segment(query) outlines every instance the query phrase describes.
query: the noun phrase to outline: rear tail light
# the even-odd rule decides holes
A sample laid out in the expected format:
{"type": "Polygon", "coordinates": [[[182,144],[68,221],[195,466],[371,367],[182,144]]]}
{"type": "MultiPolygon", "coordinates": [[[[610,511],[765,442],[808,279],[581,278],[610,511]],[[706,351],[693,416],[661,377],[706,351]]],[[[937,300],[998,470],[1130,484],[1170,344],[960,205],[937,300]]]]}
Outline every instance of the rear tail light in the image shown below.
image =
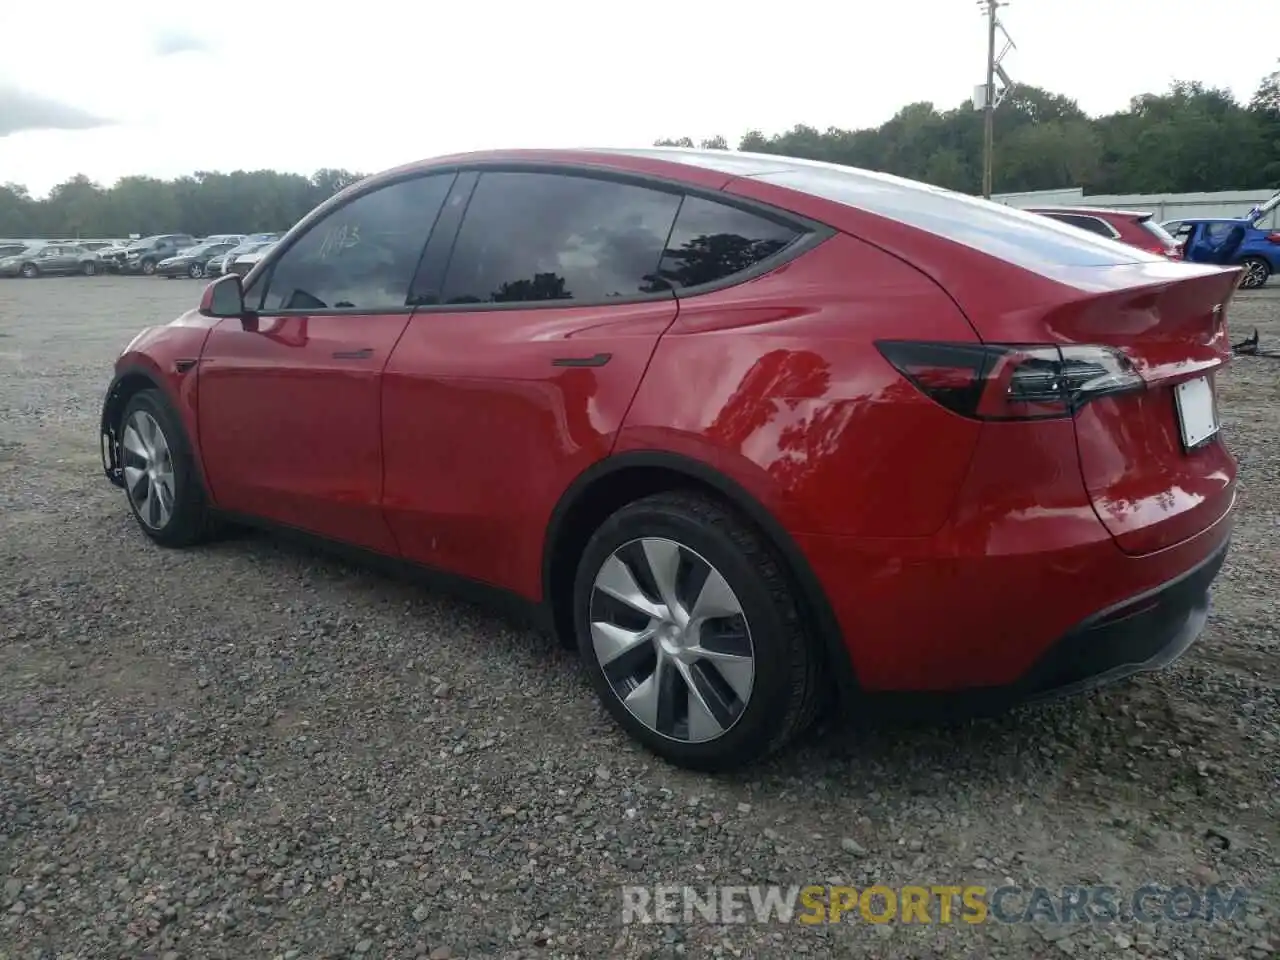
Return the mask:
{"type": "Polygon", "coordinates": [[[1280,232],[1271,232],[1266,236],[1266,240],[1272,243],[1280,244],[1280,232]]]}
{"type": "Polygon", "coordinates": [[[877,349],[903,376],[932,400],[960,415],[977,420],[1032,420],[1070,417],[1086,403],[1101,396],[1144,389],[1146,385],[1124,353],[1109,347],[1090,345],[1039,345],[975,344],[877,340],[877,349]]]}

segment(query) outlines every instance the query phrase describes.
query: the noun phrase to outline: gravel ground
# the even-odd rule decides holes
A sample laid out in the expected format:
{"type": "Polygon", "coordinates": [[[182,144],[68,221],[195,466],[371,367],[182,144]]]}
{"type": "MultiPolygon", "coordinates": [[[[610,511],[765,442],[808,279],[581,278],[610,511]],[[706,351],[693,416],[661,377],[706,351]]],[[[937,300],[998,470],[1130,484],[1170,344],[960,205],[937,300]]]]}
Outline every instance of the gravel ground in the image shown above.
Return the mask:
{"type": "MultiPolygon", "coordinates": [[[[709,779],[668,768],[635,748],[599,710],[572,656],[492,615],[257,534],[186,552],[163,552],[147,543],[99,469],[96,417],[115,353],[139,327],[168,319],[195,301],[198,285],[137,277],[0,282],[0,946],[0,957],[658,957],[1063,957],[1264,958],[1280,946],[1280,739],[1276,618],[1280,508],[1280,360],[1238,359],[1223,380],[1221,405],[1244,478],[1237,533],[1206,636],[1174,669],[1083,698],[960,726],[817,731],[795,752],[743,775],[709,779]],[[1248,909],[1231,922],[1086,925],[742,925],[621,923],[621,884],[1001,884],[1110,884],[1130,894],[1145,883],[1250,886],[1248,909]]],[[[1280,291],[1240,297],[1231,318],[1237,339],[1255,326],[1280,350],[1280,291]]]]}

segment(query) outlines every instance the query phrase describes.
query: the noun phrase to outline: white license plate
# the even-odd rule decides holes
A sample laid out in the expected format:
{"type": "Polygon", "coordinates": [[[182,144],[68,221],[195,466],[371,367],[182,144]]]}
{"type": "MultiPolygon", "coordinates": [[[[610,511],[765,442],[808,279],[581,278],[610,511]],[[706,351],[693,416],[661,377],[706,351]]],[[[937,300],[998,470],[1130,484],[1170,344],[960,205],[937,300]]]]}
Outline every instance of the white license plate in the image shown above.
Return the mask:
{"type": "Polygon", "coordinates": [[[1205,376],[1178,384],[1174,391],[1182,441],[1187,450],[1193,449],[1217,434],[1220,429],[1212,381],[1205,376]]]}

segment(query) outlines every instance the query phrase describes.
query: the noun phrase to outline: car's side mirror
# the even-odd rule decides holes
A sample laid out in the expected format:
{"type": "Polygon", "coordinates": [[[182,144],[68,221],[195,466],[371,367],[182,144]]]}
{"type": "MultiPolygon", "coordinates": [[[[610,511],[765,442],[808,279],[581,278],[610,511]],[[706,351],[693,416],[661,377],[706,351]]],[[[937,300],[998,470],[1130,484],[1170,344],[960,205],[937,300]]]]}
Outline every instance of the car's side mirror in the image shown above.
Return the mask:
{"type": "Polygon", "coordinates": [[[241,275],[235,274],[227,274],[216,279],[205,288],[200,302],[199,313],[212,318],[243,318],[246,313],[241,275]]]}

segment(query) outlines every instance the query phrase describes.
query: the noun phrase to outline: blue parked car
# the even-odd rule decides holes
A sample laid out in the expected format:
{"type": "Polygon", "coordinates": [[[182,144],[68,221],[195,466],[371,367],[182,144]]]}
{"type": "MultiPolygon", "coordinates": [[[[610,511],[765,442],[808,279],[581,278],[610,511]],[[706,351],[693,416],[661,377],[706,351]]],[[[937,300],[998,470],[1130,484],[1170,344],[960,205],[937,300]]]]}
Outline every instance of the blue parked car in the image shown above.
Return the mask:
{"type": "Polygon", "coordinates": [[[1244,268],[1240,283],[1241,288],[1254,289],[1262,287],[1275,272],[1280,271],[1280,230],[1261,228],[1256,224],[1280,203],[1280,192],[1262,204],[1254,208],[1242,218],[1195,218],[1168,222],[1162,226],[1178,240],[1185,261],[1238,265],[1244,268]]]}

